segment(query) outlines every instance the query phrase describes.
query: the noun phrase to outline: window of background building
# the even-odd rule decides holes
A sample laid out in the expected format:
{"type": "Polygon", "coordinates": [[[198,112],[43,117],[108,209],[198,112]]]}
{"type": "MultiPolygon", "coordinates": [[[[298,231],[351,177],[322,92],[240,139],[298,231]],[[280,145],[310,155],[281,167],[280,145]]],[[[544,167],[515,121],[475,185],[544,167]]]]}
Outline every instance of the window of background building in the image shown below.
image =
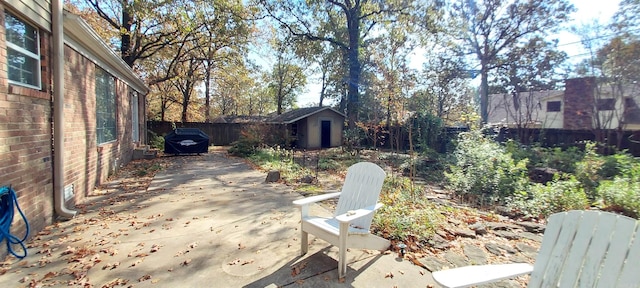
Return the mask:
{"type": "Polygon", "coordinates": [[[560,112],[561,110],[561,101],[551,101],[547,102],[547,112],[560,112]]]}
{"type": "Polygon", "coordinates": [[[614,110],[615,108],[615,98],[600,98],[602,99],[597,99],[597,109],[600,111],[614,110]]]}

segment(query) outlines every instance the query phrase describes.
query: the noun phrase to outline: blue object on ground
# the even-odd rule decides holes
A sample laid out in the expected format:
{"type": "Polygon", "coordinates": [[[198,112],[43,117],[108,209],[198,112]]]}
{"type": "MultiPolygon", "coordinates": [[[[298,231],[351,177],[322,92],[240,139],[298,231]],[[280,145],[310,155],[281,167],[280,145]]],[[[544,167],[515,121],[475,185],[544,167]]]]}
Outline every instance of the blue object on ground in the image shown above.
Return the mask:
{"type": "Polygon", "coordinates": [[[6,243],[8,251],[17,258],[21,259],[27,256],[27,249],[24,243],[30,231],[30,227],[26,217],[22,210],[20,209],[15,191],[10,186],[0,187],[0,243],[6,239],[6,243]],[[14,208],[17,209],[26,225],[26,231],[24,236],[20,239],[16,236],[11,234],[10,231],[14,215],[14,208]],[[19,255],[12,249],[12,244],[19,244],[22,248],[25,254],[19,255]]]}

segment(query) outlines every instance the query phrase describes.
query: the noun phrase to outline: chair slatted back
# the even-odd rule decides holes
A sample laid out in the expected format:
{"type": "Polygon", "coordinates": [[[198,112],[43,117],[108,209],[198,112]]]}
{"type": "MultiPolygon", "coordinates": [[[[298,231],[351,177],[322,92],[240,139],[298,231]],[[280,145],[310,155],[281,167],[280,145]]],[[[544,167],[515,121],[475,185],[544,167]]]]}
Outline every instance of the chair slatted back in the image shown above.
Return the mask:
{"type": "MultiPolygon", "coordinates": [[[[374,163],[366,162],[360,162],[349,167],[346,176],[334,215],[335,216],[346,213],[351,210],[355,210],[374,205],[376,204],[386,175],[383,169],[374,163]]],[[[352,222],[352,226],[369,230],[373,215],[366,216],[352,222]]]]}
{"type": "Polygon", "coordinates": [[[640,287],[640,237],[638,221],[628,217],[606,212],[596,211],[568,211],[550,216],[541,246],[536,259],[528,287],[640,287]]]}

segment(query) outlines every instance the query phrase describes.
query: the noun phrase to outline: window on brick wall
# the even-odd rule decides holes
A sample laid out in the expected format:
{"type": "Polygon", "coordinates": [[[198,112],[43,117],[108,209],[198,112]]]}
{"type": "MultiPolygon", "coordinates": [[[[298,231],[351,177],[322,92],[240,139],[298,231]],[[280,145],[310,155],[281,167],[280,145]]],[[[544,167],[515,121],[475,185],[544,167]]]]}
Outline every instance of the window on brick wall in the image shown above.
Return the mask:
{"type": "Polygon", "coordinates": [[[41,89],[39,38],[39,32],[37,28],[18,18],[9,12],[5,10],[5,21],[7,54],[7,67],[9,83],[25,86],[37,89],[41,89]]]}
{"type": "Polygon", "coordinates": [[[132,123],[132,138],[133,142],[138,142],[140,141],[139,134],[139,113],[138,96],[137,92],[133,92],[132,94],[131,92],[131,101],[132,123]]]}
{"type": "Polygon", "coordinates": [[[96,81],[95,89],[96,95],[96,124],[97,144],[100,144],[116,140],[116,102],[115,104],[116,95],[115,78],[97,66],[95,75],[96,81]]]}

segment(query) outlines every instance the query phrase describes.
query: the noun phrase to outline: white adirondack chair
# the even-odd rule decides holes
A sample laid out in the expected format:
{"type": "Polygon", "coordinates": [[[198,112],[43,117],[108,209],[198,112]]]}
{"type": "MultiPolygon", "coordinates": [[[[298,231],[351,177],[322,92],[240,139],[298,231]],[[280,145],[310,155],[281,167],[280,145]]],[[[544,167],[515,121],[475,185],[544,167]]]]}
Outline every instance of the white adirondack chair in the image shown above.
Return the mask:
{"type": "Polygon", "coordinates": [[[320,238],[339,248],[338,273],[340,278],[344,277],[346,270],[346,254],[347,248],[353,248],[377,250],[387,250],[391,243],[385,239],[372,234],[369,230],[374,211],[383,206],[377,202],[385,177],[385,171],[375,164],[367,162],[360,162],[349,167],[341,192],[330,193],[306,198],[292,202],[301,208],[301,249],[303,254],[308,253],[308,232],[320,238]],[[335,212],[332,218],[309,216],[309,204],[335,197],[339,197],[335,212]]]}
{"type": "Polygon", "coordinates": [[[548,222],[534,265],[523,263],[469,266],[434,272],[433,276],[436,281],[445,287],[467,287],[532,273],[527,287],[598,287],[609,288],[616,287],[625,288],[640,287],[640,227],[635,219],[606,212],[592,211],[570,211],[551,215],[548,222]]]}

